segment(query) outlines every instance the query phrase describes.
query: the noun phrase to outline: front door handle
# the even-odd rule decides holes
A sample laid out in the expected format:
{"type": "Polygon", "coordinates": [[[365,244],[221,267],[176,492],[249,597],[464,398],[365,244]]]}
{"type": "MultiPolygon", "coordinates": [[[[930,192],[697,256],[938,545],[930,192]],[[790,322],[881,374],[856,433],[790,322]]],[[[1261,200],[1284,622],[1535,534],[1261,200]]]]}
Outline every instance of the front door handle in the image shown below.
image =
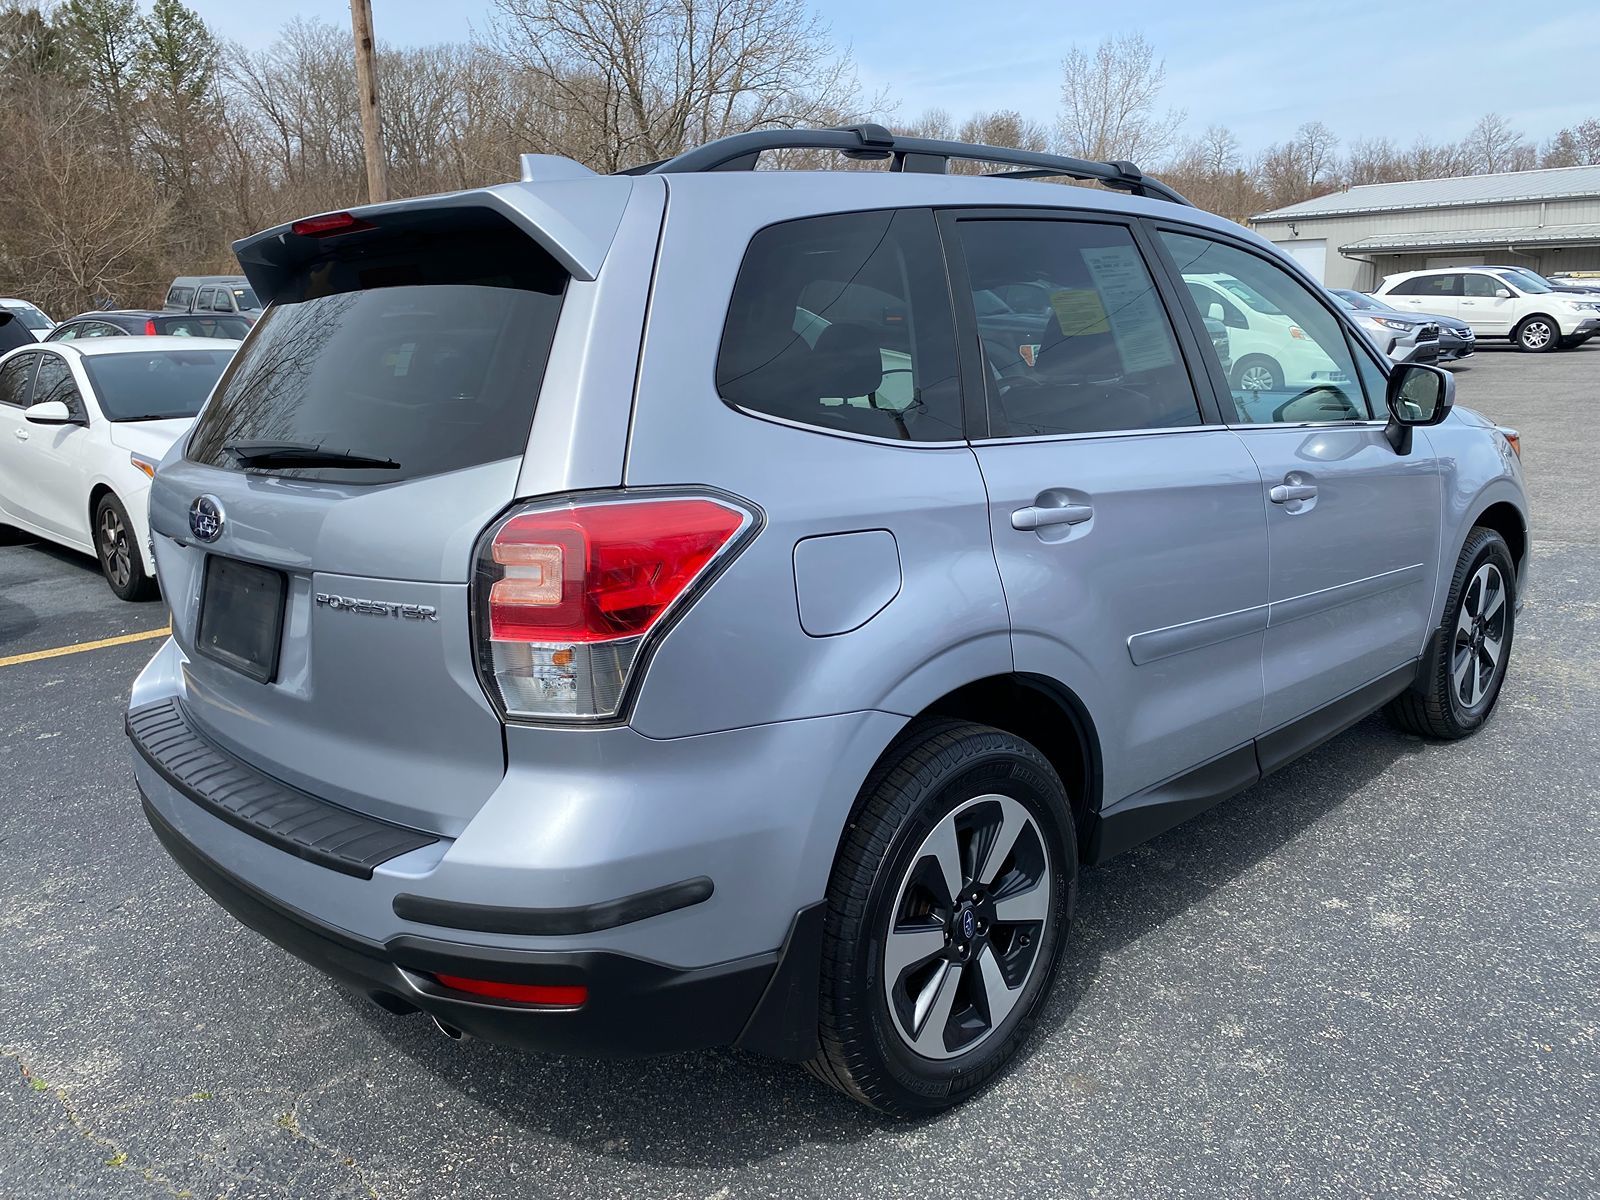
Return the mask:
{"type": "Polygon", "coordinates": [[[15,429],[14,434],[15,438],[20,441],[24,441],[28,440],[29,436],[28,432],[23,429],[15,429]]]}
{"type": "Polygon", "coordinates": [[[1314,485],[1304,484],[1280,484],[1270,489],[1269,496],[1273,503],[1284,504],[1294,501],[1301,501],[1313,499],[1317,494],[1317,489],[1314,485]]]}
{"type": "Polygon", "coordinates": [[[1031,531],[1050,526],[1082,524],[1093,517],[1093,508],[1088,505],[1069,504],[1061,506],[1029,506],[1013,511],[1011,522],[1014,530],[1031,531]]]}

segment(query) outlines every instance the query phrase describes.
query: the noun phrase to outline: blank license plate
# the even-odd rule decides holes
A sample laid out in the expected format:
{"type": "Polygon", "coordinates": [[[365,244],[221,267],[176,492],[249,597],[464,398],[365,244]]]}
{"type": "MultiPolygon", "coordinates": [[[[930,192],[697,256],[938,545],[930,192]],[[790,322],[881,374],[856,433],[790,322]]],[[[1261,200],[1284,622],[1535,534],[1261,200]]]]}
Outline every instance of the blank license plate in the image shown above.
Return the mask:
{"type": "Polygon", "coordinates": [[[271,682],[276,672],[280,646],[286,589],[285,575],[281,572],[211,554],[205,564],[197,642],[198,651],[258,681],[271,682]]]}

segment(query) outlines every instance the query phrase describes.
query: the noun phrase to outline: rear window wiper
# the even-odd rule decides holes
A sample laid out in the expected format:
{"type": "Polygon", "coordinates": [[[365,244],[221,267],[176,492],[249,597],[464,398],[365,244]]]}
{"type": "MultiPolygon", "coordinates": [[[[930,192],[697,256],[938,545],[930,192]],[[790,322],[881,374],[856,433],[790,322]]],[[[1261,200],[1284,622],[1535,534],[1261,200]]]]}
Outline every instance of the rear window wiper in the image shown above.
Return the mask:
{"type": "Polygon", "coordinates": [[[358,469],[398,469],[400,464],[391,459],[365,455],[351,450],[327,449],[319,444],[267,441],[230,441],[223,444],[223,448],[241,467],[280,468],[317,467],[322,466],[358,469]]]}

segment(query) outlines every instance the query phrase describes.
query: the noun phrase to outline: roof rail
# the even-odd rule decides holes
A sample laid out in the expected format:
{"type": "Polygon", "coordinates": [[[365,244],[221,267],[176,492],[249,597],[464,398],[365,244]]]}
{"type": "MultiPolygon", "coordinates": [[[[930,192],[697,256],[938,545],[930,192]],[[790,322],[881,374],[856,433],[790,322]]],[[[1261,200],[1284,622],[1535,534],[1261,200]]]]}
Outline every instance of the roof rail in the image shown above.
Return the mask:
{"type": "Polygon", "coordinates": [[[994,173],[989,177],[1031,179],[1064,176],[1079,180],[1096,181],[1109,188],[1186,205],[1191,204],[1181,194],[1126,161],[1100,162],[1018,149],[896,135],[880,125],[867,123],[828,129],[781,129],[754,131],[728,136],[686,151],[670,159],[627,169],[623,174],[669,174],[754,169],[762,152],[781,150],[832,150],[856,160],[890,160],[891,171],[943,174],[950,159],[995,163],[1017,169],[994,173]]]}

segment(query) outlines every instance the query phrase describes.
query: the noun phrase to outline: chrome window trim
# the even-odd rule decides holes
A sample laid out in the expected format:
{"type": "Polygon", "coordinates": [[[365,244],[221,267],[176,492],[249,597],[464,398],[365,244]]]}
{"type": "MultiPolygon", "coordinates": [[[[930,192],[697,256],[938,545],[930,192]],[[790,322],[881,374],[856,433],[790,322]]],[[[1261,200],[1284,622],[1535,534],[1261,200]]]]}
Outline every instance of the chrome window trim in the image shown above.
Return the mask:
{"type": "Polygon", "coordinates": [[[972,444],[964,439],[957,440],[925,441],[913,439],[890,439],[798,421],[750,409],[719,396],[719,403],[743,415],[762,421],[805,432],[904,449],[963,449],[972,444]]]}

